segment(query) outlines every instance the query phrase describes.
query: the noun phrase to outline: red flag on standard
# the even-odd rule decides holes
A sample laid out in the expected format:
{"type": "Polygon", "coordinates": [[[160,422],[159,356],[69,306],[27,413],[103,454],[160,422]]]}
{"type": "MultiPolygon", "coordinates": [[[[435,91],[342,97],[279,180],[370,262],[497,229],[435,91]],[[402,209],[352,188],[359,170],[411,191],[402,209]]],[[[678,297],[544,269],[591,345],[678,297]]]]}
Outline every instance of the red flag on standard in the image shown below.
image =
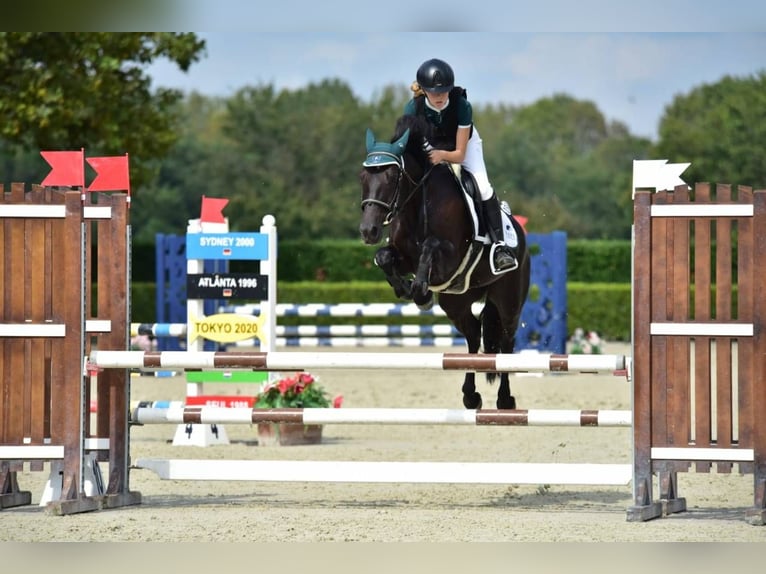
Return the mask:
{"type": "Polygon", "coordinates": [[[200,221],[202,222],[219,223],[225,223],[225,219],[222,213],[223,208],[228,204],[229,200],[222,198],[209,198],[202,195],[202,203],[200,221]]]}
{"type": "Polygon", "coordinates": [[[96,172],[96,176],[88,188],[88,192],[103,191],[112,191],[125,190],[130,192],[130,185],[128,155],[120,156],[98,157],[87,158],[86,160],[96,172]]]}
{"type": "Polygon", "coordinates": [[[41,155],[51,167],[51,171],[41,183],[42,186],[69,186],[67,187],[79,186],[84,187],[84,150],[78,151],[40,151],[41,155]]]}

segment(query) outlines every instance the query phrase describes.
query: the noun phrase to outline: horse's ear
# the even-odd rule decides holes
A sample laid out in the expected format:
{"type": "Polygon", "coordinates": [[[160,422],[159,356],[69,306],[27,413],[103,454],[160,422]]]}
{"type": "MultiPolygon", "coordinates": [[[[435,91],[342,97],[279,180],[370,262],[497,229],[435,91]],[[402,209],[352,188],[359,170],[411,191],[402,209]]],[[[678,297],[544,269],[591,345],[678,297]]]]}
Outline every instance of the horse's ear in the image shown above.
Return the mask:
{"type": "Polygon", "coordinates": [[[370,153],[375,143],[375,138],[371,129],[367,127],[366,136],[366,147],[367,153],[370,153]]]}
{"type": "Polygon", "coordinates": [[[401,137],[393,144],[400,154],[402,154],[406,147],[410,133],[410,128],[407,128],[401,137]]]}

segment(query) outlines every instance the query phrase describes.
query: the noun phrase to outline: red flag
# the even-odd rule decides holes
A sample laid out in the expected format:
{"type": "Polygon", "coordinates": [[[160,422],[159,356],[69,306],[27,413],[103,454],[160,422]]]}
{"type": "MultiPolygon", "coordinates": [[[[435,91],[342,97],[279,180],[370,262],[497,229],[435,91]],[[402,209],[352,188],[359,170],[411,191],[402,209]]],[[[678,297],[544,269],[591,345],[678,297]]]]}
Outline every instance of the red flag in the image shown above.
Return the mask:
{"type": "Polygon", "coordinates": [[[122,156],[100,157],[87,158],[87,161],[93,168],[98,173],[88,188],[88,192],[101,191],[109,191],[126,190],[130,194],[130,180],[129,175],[128,154],[122,156]]]}
{"type": "Polygon", "coordinates": [[[515,219],[518,221],[525,233],[527,232],[525,227],[527,222],[528,222],[528,218],[520,215],[514,214],[515,219]]]}
{"type": "Polygon", "coordinates": [[[228,204],[229,200],[222,198],[209,198],[202,195],[202,202],[200,222],[219,223],[225,223],[225,219],[222,213],[223,208],[228,204]]]}
{"type": "Polygon", "coordinates": [[[78,186],[84,187],[85,172],[83,159],[84,155],[84,150],[78,151],[40,151],[41,155],[52,168],[48,175],[41,183],[42,186],[67,186],[71,187],[78,186]]]}

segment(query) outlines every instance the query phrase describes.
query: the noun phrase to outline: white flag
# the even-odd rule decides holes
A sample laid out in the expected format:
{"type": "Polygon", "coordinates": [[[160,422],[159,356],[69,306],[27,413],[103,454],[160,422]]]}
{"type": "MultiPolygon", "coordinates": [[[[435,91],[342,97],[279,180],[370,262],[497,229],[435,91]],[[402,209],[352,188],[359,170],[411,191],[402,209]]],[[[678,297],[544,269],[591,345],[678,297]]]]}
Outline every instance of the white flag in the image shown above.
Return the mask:
{"type": "Polygon", "coordinates": [[[678,185],[687,185],[680,175],[691,163],[686,163],[668,164],[668,159],[662,160],[633,160],[633,183],[632,192],[634,197],[636,189],[654,188],[657,191],[672,190],[678,185]]]}

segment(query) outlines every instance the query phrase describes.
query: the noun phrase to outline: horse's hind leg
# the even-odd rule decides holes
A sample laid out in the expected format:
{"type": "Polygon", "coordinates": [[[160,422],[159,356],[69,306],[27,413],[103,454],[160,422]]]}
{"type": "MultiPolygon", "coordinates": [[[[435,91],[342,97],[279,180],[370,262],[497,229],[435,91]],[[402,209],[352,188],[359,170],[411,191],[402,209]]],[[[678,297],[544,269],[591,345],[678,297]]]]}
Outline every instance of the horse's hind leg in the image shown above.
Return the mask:
{"type": "MultiPolygon", "coordinates": [[[[515,342],[515,334],[519,323],[523,301],[520,304],[517,300],[506,301],[507,297],[501,300],[500,304],[492,297],[488,296],[488,300],[483,310],[482,321],[484,347],[485,353],[497,353],[510,354],[514,352],[515,342]]],[[[496,404],[498,409],[516,409],[516,399],[511,393],[509,372],[499,373],[500,377],[496,404]]],[[[490,381],[496,377],[498,373],[488,373],[487,376],[490,381]]],[[[521,293],[526,297],[526,292],[521,293]]]]}
{"type": "Polygon", "coordinates": [[[515,397],[511,394],[510,383],[510,375],[506,372],[500,373],[500,384],[498,388],[497,402],[496,404],[498,409],[516,409],[516,402],[515,397]]]}
{"type": "MultiPolygon", "coordinates": [[[[516,402],[515,397],[511,394],[510,381],[510,375],[507,371],[500,373],[500,383],[498,388],[497,401],[497,409],[516,409],[516,402]]],[[[503,353],[514,353],[514,348],[516,327],[514,326],[512,330],[504,328],[501,340],[501,347],[500,351],[503,353]]]]}
{"type": "MultiPolygon", "coordinates": [[[[485,304],[482,314],[482,331],[485,353],[495,354],[500,353],[512,353],[514,348],[514,338],[516,327],[508,329],[502,320],[499,311],[494,303],[488,300],[485,304]]],[[[500,382],[497,395],[496,405],[498,409],[516,409],[516,400],[511,394],[509,373],[505,372],[499,373],[489,372],[486,374],[488,382],[492,383],[499,374],[500,382]]]]}

